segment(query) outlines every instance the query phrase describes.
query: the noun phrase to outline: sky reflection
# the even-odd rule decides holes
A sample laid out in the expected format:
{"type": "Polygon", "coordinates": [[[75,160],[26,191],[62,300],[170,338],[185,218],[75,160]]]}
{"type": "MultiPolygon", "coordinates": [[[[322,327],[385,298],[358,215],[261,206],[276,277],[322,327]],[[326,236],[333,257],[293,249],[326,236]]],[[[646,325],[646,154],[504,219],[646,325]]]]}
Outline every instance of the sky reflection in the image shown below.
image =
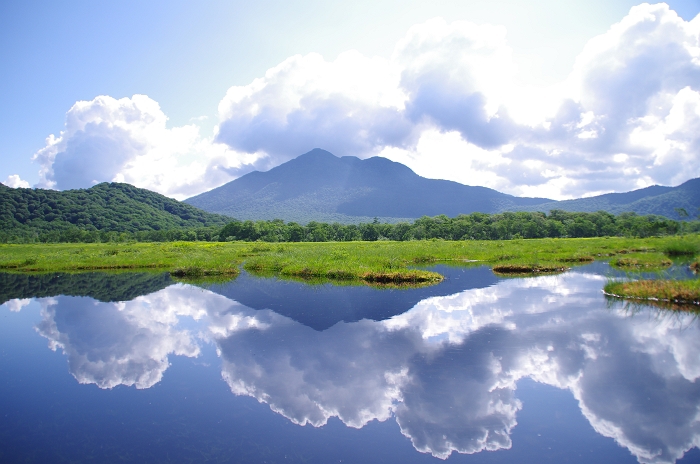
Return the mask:
{"type": "MultiPolygon", "coordinates": [[[[70,373],[80,382],[110,388],[120,385],[148,388],[161,381],[172,355],[197,357],[204,343],[213,343],[220,357],[222,376],[234,394],[251,396],[298,425],[322,426],[334,416],[350,427],[362,427],[372,420],[395,420],[416,449],[446,459],[452,452],[467,453],[510,448],[519,410],[528,407],[517,398],[517,381],[526,378],[572,392],[584,416],[598,433],[614,439],[644,463],[672,463],[692,447],[700,445],[700,357],[700,330],[692,315],[664,316],[652,310],[629,314],[621,306],[608,308],[601,291],[605,278],[596,274],[574,271],[563,275],[501,280],[495,285],[422,300],[406,312],[381,321],[340,322],[321,332],[268,309],[253,309],[213,292],[180,283],[126,302],[102,303],[86,297],[59,297],[42,299],[42,319],[36,328],[54,350],[59,348],[67,355],[70,373]]],[[[11,300],[4,307],[18,311],[25,301],[11,300]]]]}

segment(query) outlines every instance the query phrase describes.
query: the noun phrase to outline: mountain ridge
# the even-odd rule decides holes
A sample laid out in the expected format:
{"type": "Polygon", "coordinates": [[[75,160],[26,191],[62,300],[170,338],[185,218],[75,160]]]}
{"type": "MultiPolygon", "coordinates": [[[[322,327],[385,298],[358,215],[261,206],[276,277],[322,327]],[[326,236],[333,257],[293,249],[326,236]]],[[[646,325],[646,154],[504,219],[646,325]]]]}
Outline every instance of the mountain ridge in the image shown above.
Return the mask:
{"type": "Polygon", "coordinates": [[[280,219],[304,223],[309,221],[354,223],[371,221],[375,217],[390,222],[444,214],[451,216],[479,211],[536,204],[552,200],[540,198],[520,198],[483,187],[466,186],[453,181],[422,178],[405,165],[380,157],[374,157],[363,160],[355,157],[338,157],[324,150],[315,149],[266,172],[254,171],[217,188],[185,200],[185,202],[204,210],[243,219],[280,219]],[[441,201],[434,201],[437,195],[441,201]]]}
{"type": "Polygon", "coordinates": [[[185,202],[204,210],[241,219],[263,220],[280,219],[302,223],[313,221],[351,223],[370,222],[376,217],[384,222],[410,221],[420,217],[444,214],[451,217],[476,212],[493,214],[508,211],[539,211],[546,212],[557,209],[575,212],[607,211],[616,214],[627,212],[662,215],[672,219],[683,219],[676,210],[683,207],[692,219],[700,202],[700,179],[692,179],[676,187],[652,186],[628,192],[605,194],[593,197],[560,201],[543,198],[516,197],[486,187],[470,186],[447,180],[429,179],[420,176],[404,165],[381,157],[374,157],[362,160],[352,156],[338,157],[322,149],[315,149],[265,172],[254,171],[224,185],[185,200],[185,202]]]}
{"type": "Polygon", "coordinates": [[[653,214],[667,217],[671,219],[694,219],[700,211],[700,178],[695,178],[687,181],[675,187],[660,186],[656,185],[628,192],[616,193],[611,193],[585,198],[552,202],[536,205],[541,209],[533,208],[523,208],[522,211],[533,211],[559,209],[572,212],[594,212],[602,210],[615,214],[627,212],[634,212],[641,215],[653,214]],[[688,218],[682,217],[677,210],[682,208],[689,214],[688,218]],[[629,203],[623,203],[626,199],[629,203]]]}

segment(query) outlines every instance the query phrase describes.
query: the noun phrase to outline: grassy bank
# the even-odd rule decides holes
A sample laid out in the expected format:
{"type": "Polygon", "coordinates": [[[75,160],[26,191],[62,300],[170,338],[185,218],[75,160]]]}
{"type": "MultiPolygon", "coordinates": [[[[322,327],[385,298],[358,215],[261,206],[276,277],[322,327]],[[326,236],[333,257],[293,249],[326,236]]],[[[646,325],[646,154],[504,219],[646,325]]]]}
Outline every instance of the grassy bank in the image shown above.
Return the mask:
{"type": "Polygon", "coordinates": [[[437,273],[414,269],[423,265],[440,262],[482,262],[493,266],[495,271],[505,274],[521,274],[562,271],[576,265],[602,259],[622,268],[645,269],[667,266],[670,262],[667,256],[669,248],[686,250],[700,248],[700,234],[682,238],[672,237],[636,239],[620,238],[540,239],[494,241],[324,242],[320,243],[212,242],[135,243],[119,244],[48,244],[0,245],[0,270],[20,272],[78,271],[120,269],[160,269],[170,271],[174,276],[197,277],[212,275],[235,275],[240,265],[252,273],[280,275],[284,277],[308,279],[329,279],[339,281],[364,281],[374,283],[435,283],[443,278],[437,273]]]}
{"type": "Polygon", "coordinates": [[[627,281],[613,281],[606,284],[603,291],[608,295],[629,300],[654,301],[666,302],[683,305],[700,305],[700,280],[696,279],[690,280],[649,280],[627,281]]]}
{"type": "Polygon", "coordinates": [[[0,246],[0,270],[18,272],[71,272],[105,270],[141,270],[156,269],[169,271],[173,276],[188,277],[197,277],[209,275],[237,275],[240,261],[229,253],[222,253],[226,244],[212,243],[172,242],[174,243],[86,244],[50,244],[6,245],[0,246]]]}

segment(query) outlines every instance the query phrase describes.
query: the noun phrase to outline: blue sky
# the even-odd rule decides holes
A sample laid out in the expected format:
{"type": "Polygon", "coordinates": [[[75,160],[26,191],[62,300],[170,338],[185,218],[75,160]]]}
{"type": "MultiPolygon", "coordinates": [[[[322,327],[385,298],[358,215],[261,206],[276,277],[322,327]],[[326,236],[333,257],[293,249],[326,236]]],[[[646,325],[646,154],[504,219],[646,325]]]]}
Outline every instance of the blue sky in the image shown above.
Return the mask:
{"type": "Polygon", "coordinates": [[[646,5],[629,12],[638,2],[587,1],[494,1],[222,2],[13,2],[0,4],[0,58],[6,71],[0,74],[0,180],[8,184],[63,188],[88,187],[96,182],[119,179],[181,199],[221,184],[253,169],[267,169],[317,146],[341,155],[384,156],[405,163],[421,175],[492,187],[512,194],[561,198],[636,188],[655,183],[674,185],[700,174],[700,139],[693,135],[698,112],[697,38],[700,1],[671,1],[668,8],[646,5]]]}

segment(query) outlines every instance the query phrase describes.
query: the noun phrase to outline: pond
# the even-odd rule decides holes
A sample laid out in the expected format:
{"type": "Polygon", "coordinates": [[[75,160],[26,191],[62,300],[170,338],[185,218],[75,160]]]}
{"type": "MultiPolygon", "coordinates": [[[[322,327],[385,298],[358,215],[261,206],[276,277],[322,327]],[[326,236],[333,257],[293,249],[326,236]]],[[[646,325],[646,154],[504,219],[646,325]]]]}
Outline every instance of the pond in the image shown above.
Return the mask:
{"type": "Polygon", "coordinates": [[[434,267],[448,278],[437,286],[409,289],[383,289],[364,286],[313,285],[243,274],[230,282],[196,285],[172,281],[168,275],[146,273],[57,275],[0,275],[0,462],[364,462],[571,463],[700,463],[700,324],[695,315],[607,301],[601,289],[613,271],[604,263],[597,262],[559,275],[502,279],[485,267],[434,267]]]}

